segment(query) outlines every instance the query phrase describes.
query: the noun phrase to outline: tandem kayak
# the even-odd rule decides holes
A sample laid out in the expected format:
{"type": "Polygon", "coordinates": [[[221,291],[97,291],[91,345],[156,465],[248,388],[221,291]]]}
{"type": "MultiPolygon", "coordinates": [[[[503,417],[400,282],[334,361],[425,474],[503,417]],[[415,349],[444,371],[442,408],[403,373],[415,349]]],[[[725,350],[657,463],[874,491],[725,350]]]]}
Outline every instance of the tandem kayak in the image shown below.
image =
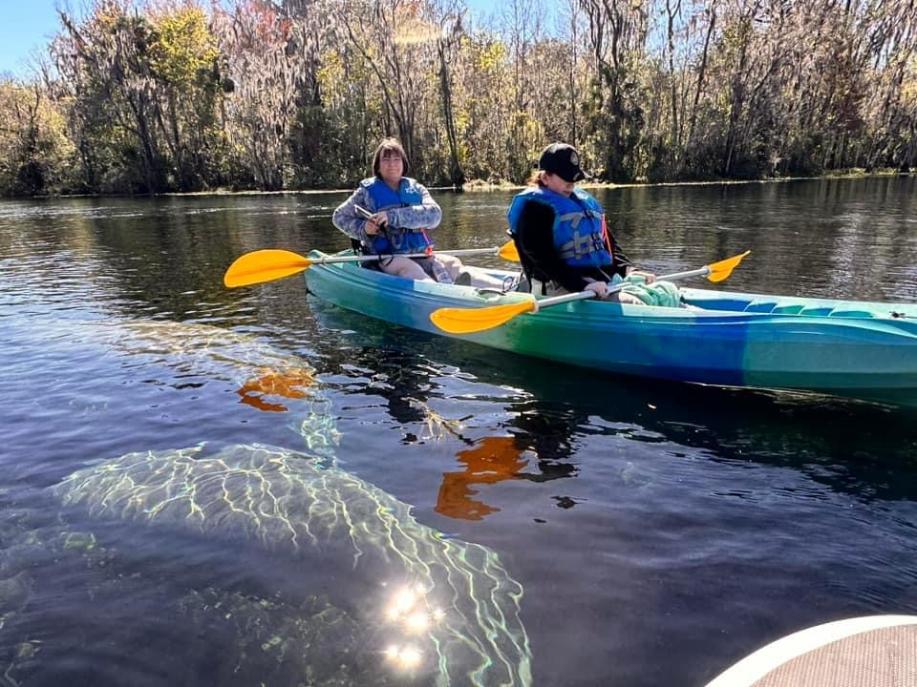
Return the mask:
{"type": "MultiPolygon", "coordinates": [[[[917,406],[917,305],[791,297],[684,288],[680,291],[687,308],[629,305],[589,300],[574,301],[533,314],[522,314],[500,327],[456,337],[497,349],[605,372],[715,385],[816,391],[917,406]]],[[[448,336],[431,322],[430,314],[441,307],[474,308],[521,302],[531,297],[527,294],[494,292],[473,287],[404,280],[350,262],[313,265],[306,273],[308,291],[333,305],[391,323],[434,334],[448,336]]],[[[309,258],[317,260],[328,256],[315,250],[309,258]]],[[[490,270],[496,277],[515,273],[490,270]]]]}

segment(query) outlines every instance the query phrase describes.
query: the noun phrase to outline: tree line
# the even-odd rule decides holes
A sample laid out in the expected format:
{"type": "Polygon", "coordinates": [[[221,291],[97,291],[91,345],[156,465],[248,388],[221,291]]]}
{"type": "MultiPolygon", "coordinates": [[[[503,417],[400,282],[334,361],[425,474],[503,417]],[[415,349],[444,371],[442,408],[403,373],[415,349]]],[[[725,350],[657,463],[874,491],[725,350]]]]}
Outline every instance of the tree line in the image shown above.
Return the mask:
{"type": "Polygon", "coordinates": [[[33,77],[0,81],[0,193],[20,195],[51,193],[150,193],[221,188],[270,190],[347,187],[367,174],[368,159],[381,136],[394,135],[402,141],[413,164],[412,174],[430,185],[461,185],[471,180],[522,183],[542,147],[554,139],[573,143],[599,179],[616,182],[721,179],[815,174],[846,168],[917,167],[917,0],[502,0],[484,23],[477,20],[461,0],[231,0],[206,6],[195,0],[92,0],[80,17],[60,10],[58,33],[35,62],[33,77]]]}

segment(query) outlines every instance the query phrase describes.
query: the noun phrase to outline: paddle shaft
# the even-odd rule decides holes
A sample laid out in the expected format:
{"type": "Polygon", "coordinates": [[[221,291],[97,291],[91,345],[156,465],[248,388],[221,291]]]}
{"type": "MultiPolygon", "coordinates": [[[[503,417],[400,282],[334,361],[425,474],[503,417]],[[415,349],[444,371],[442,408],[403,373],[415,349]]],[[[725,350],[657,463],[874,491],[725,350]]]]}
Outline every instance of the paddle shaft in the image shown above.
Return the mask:
{"type": "MultiPolygon", "coordinates": [[[[548,307],[574,301],[590,299],[596,297],[595,293],[589,290],[536,300],[537,310],[535,311],[548,307]]],[[[704,267],[692,270],[664,275],[656,278],[659,280],[674,281],[695,276],[705,276],[711,272],[709,265],[704,267]]],[[[609,287],[606,293],[611,294],[621,291],[627,284],[623,282],[609,287]]]]}
{"type": "MultiPolygon", "coordinates": [[[[419,258],[432,257],[436,254],[420,253],[414,253],[412,254],[377,255],[355,256],[330,256],[325,258],[309,259],[310,264],[322,264],[346,262],[369,262],[392,257],[419,258]]],[[[487,248],[475,248],[444,251],[447,255],[455,255],[498,254],[500,247],[489,247],[487,248]]]]}

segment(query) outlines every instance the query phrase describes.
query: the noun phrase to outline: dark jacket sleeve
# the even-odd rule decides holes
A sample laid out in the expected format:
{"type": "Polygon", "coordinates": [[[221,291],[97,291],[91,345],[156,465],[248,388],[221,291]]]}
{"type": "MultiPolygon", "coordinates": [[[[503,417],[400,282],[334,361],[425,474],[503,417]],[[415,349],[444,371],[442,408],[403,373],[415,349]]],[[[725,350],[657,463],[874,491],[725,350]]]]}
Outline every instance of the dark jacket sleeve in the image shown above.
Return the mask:
{"type": "Polygon", "coordinates": [[[617,274],[625,278],[628,269],[633,267],[633,263],[620,248],[610,229],[608,229],[608,236],[612,245],[613,261],[612,265],[606,270],[609,274],[617,274]]]}
{"type": "Polygon", "coordinates": [[[554,281],[565,289],[572,292],[581,291],[589,283],[584,277],[581,270],[569,267],[560,257],[554,247],[553,228],[555,213],[553,209],[542,203],[530,201],[524,205],[518,222],[516,240],[524,270],[533,278],[542,281],[554,281]]]}

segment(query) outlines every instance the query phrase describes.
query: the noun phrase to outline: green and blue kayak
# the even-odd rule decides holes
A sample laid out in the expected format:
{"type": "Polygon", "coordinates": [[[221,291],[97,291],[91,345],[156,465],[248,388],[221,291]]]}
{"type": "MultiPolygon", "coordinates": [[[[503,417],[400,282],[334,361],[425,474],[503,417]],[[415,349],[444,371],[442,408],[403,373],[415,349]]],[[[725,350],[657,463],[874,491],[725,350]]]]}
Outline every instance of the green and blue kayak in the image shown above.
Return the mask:
{"type": "MultiPolygon", "coordinates": [[[[502,326],[458,337],[485,346],[557,362],[607,372],[716,385],[817,391],[917,406],[917,305],[788,297],[683,288],[684,308],[626,305],[584,299],[516,317],[502,326]]],[[[430,315],[439,308],[475,308],[520,302],[531,297],[526,294],[494,292],[463,286],[405,280],[351,263],[314,264],[306,273],[309,291],[325,302],[391,323],[438,335],[446,335],[431,322],[430,315]]],[[[309,256],[316,261],[327,255],[316,251],[309,256]]],[[[490,269],[497,276],[513,274],[490,269]]]]}

